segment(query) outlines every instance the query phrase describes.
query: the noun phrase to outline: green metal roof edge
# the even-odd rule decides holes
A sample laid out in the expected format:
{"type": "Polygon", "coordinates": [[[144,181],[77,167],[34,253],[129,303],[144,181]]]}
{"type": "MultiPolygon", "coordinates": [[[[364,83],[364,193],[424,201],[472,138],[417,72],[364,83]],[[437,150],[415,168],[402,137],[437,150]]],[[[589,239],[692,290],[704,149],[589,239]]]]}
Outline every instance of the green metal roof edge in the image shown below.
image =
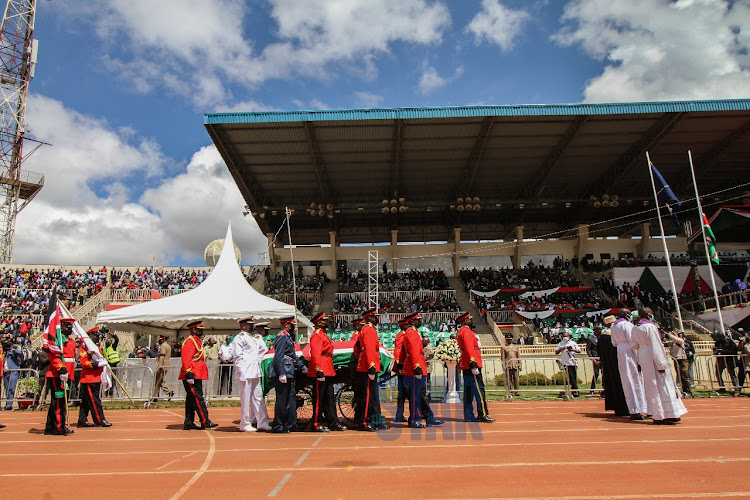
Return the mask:
{"type": "Polygon", "coordinates": [[[750,99],[729,99],[722,100],[643,102],[629,103],[560,104],[480,106],[406,108],[355,109],[343,110],[273,111],[222,113],[208,113],[204,115],[204,124],[209,125],[293,122],[308,121],[379,120],[394,119],[456,118],[485,117],[489,116],[506,117],[636,114],[683,112],[750,111],[750,99]]]}

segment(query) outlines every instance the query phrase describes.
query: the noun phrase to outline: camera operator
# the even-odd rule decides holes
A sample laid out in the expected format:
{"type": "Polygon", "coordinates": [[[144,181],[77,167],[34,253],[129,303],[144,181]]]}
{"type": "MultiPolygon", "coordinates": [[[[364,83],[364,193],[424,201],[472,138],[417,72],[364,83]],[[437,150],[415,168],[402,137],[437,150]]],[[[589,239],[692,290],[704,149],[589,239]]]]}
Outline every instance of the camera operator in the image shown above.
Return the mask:
{"type": "Polygon", "coordinates": [[[577,360],[574,354],[582,352],[580,348],[576,342],[572,340],[572,332],[567,328],[558,328],[556,333],[561,336],[561,340],[558,344],[555,350],[555,354],[561,354],[560,364],[567,370],[573,397],[579,397],[577,374],[577,360]]]}
{"type": "Polygon", "coordinates": [[[676,371],[680,378],[680,382],[683,394],[683,398],[692,398],[691,384],[689,379],[688,368],[688,362],[685,342],[683,338],[668,331],[665,331],[663,340],[666,347],[669,347],[671,356],[676,364],[676,371]]]}

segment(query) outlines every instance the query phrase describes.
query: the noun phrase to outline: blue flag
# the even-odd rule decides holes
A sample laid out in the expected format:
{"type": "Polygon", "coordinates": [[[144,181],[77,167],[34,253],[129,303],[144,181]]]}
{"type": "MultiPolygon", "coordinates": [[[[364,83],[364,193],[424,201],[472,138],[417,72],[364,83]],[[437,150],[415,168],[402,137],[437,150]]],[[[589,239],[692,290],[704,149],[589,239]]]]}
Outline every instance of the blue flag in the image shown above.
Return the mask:
{"type": "Polygon", "coordinates": [[[649,165],[653,173],[655,190],[656,190],[658,203],[663,204],[672,216],[676,225],[679,227],[680,225],[676,212],[673,210],[672,205],[681,206],[682,202],[678,199],[663,177],[653,164],[653,163],[649,161],[649,165]]]}

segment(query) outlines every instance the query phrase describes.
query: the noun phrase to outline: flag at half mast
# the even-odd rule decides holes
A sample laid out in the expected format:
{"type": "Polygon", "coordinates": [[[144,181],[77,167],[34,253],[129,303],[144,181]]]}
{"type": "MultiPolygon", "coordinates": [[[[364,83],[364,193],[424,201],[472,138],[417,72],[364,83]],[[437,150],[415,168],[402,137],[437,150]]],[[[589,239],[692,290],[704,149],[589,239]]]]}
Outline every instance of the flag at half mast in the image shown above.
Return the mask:
{"type": "Polygon", "coordinates": [[[653,174],[654,184],[657,195],[658,202],[665,205],[670,214],[673,218],[676,225],[679,227],[679,221],[676,213],[672,207],[673,204],[679,207],[683,204],[676,196],[670,187],[666,182],[664,178],[656,168],[653,163],[649,160],[649,166],[651,169],[653,174]]]}
{"type": "Polygon", "coordinates": [[[716,244],[716,240],[708,219],[704,213],[702,213],[702,222],[704,230],[705,239],[705,243],[708,250],[708,254],[711,261],[717,265],[720,263],[718,255],[715,244],[716,244]]]}

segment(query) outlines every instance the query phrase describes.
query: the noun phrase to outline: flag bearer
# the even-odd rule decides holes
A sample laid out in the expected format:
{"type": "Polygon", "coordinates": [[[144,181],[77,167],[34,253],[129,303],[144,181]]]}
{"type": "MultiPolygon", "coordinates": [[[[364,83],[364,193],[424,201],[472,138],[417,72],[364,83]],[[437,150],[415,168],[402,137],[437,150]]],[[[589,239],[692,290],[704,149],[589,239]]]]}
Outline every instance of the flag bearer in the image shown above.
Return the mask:
{"type": "MultiPolygon", "coordinates": [[[[99,394],[101,385],[101,375],[104,367],[108,362],[103,358],[98,361],[94,360],[91,354],[83,343],[78,351],[79,361],[81,365],[81,372],[79,380],[79,391],[81,399],[81,404],[79,410],[78,427],[94,427],[95,425],[103,427],[110,427],[112,424],[105,419],[99,394]],[[93,423],[88,422],[87,419],[89,413],[91,414],[93,423]]],[[[94,327],[86,332],[94,343],[98,345],[99,341],[99,327],[94,327]]]]}
{"type": "MultiPolygon", "coordinates": [[[[74,431],[66,426],[67,406],[66,390],[69,377],[74,374],[74,361],[67,364],[64,352],[69,349],[70,343],[75,350],[75,342],[72,337],[75,318],[60,318],[60,334],[52,324],[49,328],[48,332],[44,334],[43,343],[49,359],[49,366],[46,376],[47,382],[51,391],[51,400],[45,430],[45,435],[61,435],[72,434],[74,431]],[[58,340],[57,334],[62,336],[58,340]]],[[[59,309],[51,314],[60,314],[59,309]]]]}

